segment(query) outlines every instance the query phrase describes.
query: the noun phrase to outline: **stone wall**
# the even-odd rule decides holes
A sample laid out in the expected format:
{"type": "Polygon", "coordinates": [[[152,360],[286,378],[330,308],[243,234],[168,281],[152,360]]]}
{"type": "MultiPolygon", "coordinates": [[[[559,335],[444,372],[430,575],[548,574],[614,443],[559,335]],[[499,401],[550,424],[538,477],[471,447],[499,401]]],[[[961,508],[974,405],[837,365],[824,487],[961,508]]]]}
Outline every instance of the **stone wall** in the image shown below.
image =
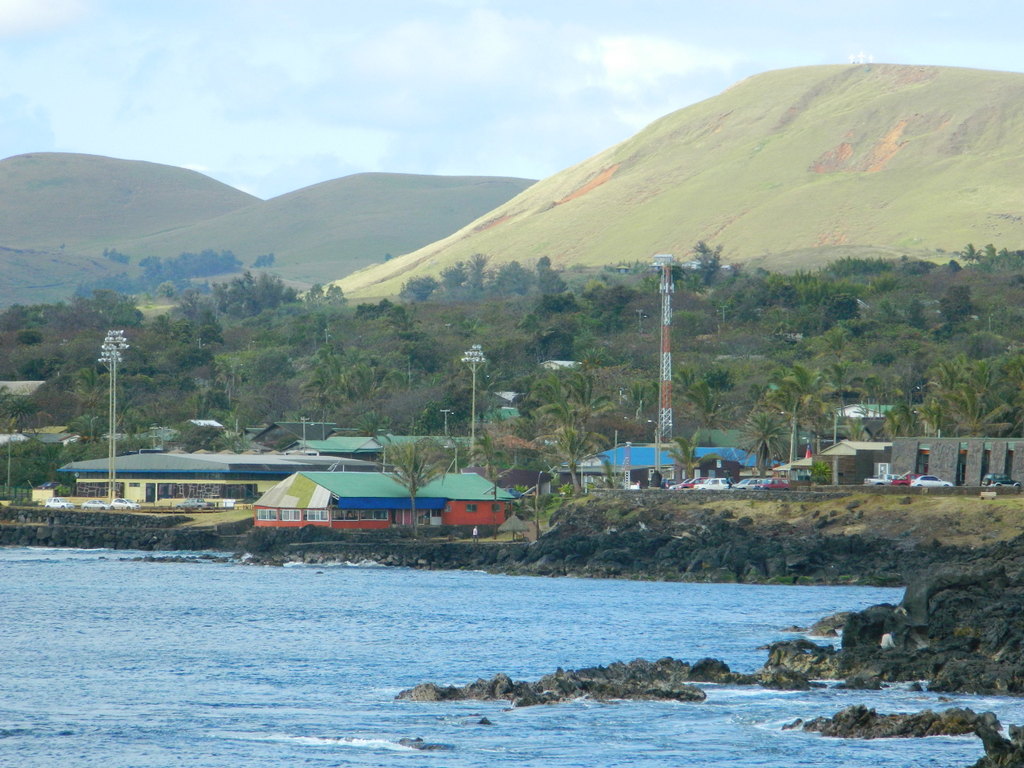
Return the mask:
{"type": "Polygon", "coordinates": [[[242,536],[253,524],[250,519],[214,526],[183,526],[193,520],[187,515],[157,515],[125,514],[23,507],[6,507],[0,510],[0,545],[81,548],[134,549],[147,551],[194,550],[236,550],[242,536]]]}

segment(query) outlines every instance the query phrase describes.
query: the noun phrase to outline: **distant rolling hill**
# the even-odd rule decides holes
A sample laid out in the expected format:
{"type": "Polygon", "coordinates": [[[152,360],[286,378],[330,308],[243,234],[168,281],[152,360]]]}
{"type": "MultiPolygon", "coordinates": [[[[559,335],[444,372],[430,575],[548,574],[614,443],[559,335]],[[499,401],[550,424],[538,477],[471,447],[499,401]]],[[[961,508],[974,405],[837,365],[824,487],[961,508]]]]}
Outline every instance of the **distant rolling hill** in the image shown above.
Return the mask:
{"type": "Polygon", "coordinates": [[[647,260],[656,252],[685,256],[699,239],[723,246],[723,260],[781,269],[812,268],[842,254],[932,255],[970,243],[1024,248],[1024,74],[932,67],[875,64],[811,67],[770,72],[746,79],[719,95],[666,116],[632,138],[537,184],[450,236],[403,257],[368,268],[339,281],[348,296],[382,296],[397,293],[408,277],[434,273],[477,252],[490,256],[493,264],[517,260],[529,267],[543,255],[555,265],[604,265],[647,260]]]}
{"type": "Polygon", "coordinates": [[[246,207],[186,227],[119,243],[119,251],[172,257],[183,251],[233,250],[246,265],[262,254],[274,253],[273,273],[300,284],[325,283],[390,256],[399,256],[448,235],[529,187],[531,180],[489,177],[450,177],[376,173],[363,173],[325,182],[246,207]]]}
{"type": "Polygon", "coordinates": [[[360,174],[326,182],[264,201],[190,170],[145,162],[77,154],[37,153],[0,160],[0,265],[6,278],[0,282],[0,305],[64,299],[79,285],[133,270],[145,256],[173,257],[183,252],[232,250],[247,267],[259,256],[274,253],[273,273],[298,286],[335,279],[365,265],[415,249],[447,235],[526,189],[532,180],[483,177],[442,177],[395,174],[360,174]],[[130,256],[129,267],[102,257],[107,248],[130,256]]]}

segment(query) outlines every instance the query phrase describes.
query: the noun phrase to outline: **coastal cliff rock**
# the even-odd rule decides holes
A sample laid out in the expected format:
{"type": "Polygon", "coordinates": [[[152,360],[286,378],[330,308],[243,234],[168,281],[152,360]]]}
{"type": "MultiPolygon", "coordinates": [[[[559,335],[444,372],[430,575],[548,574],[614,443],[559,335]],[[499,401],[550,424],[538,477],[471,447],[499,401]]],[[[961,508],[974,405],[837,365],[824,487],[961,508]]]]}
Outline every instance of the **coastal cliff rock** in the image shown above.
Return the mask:
{"type": "Polygon", "coordinates": [[[868,739],[922,737],[944,735],[961,735],[975,733],[978,727],[983,724],[988,728],[1000,729],[998,719],[991,713],[978,714],[967,708],[955,708],[939,712],[930,710],[909,714],[881,714],[862,705],[853,705],[830,717],[821,717],[805,722],[799,720],[785,728],[801,727],[805,731],[818,732],[827,737],[868,739]]]}
{"type": "Polygon", "coordinates": [[[576,670],[558,670],[533,682],[512,681],[505,673],[488,680],[481,679],[462,687],[446,686],[424,683],[398,693],[397,699],[413,701],[506,700],[516,707],[563,702],[584,697],[600,700],[624,699],[699,702],[706,698],[705,693],[691,683],[710,682],[733,684],[756,684],[757,677],[732,672],[724,662],[712,659],[704,659],[692,665],[672,658],[664,658],[653,662],[641,659],[576,670]]]}
{"type": "Polygon", "coordinates": [[[817,732],[827,737],[871,739],[884,738],[914,738],[945,735],[963,735],[973,733],[981,738],[986,754],[971,768],[1021,768],[1024,764],[1024,727],[1009,726],[1009,738],[1002,736],[1000,722],[993,712],[977,713],[967,708],[953,708],[942,712],[926,711],[909,714],[881,714],[862,705],[853,705],[830,717],[820,717],[806,722],[800,719],[783,727],[783,731],[799,729],[810,732],[817,732]]]}
{"type": "Polygon", "coordinates": [[[1024,695],[1024,584],[1017,578],[1010,578],[1001,566],[967,570],[945,569],[911,582],[900,605],[880,604],[850,615],[844,626],[840,651],[803,640],[776,643],[770,646],[767,667],[792,669],[813,678],[846,679],[848,687],[874,687],[884,682],[927,680],[930,691],[1024,695]]]}
{"type": "Polygon", "coordinates": [[[416,540],[396,530],[358,533],[322,530],[257,528],[250,531],[242,546],[256,564],[278,564],[295,560],[311,564],[341,560],[356,562],[368,560],[387,565],[437,569],[466,568],[525,575],[628,578],[699,582],[870,584],[905,584],[912,574],[926,572],[938,563],[962,562],[970,552],[909,538],[894,541],[890,538],[841,533],[820,524],[840,517],[815,518],[799,511],[802,498],[809,506],[842,494],[792,493],[785,497],[794,502],[790,523],[776,517],[758,522],[725,510],[708,508],[701,504],[737,498],[719,493],[711,500],[670,491],[651,491],[645,494],[604,492],[568,502],[551,517],[551,529],[533,543],[480,541],[479,547],[459,538],[460,531],[431,530],[432,540],[416,540]]]}

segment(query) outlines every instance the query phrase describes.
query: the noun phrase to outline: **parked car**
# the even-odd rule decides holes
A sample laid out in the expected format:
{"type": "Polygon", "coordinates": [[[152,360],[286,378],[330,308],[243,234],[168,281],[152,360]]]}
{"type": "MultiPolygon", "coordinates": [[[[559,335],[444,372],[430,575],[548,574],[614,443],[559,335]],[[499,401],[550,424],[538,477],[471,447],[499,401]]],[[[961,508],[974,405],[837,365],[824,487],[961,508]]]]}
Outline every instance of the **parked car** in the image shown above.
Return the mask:
{"type": "Polygon", "coordinates": [[[136,510],[140,509],[140,505],[138,503],[122,498],[115,498],[111,503],[111,508],[125,510],[136,510]]]}
{"type": "Polygon", "coordinates": [[[780,478],[768,478],[758,486],[758,489],[763,490],[790,490],[790,483],[780,478]]]}
{"type": "Polygon", "coordinates": [[[732,490],[753,490],[761,483],[767,480],[769,478],[744,478],[732,485],[732,490]]]}
{"type": "Polygon", "coordinates": [[[84,510],[108,510],[112,507],[106,502],[101,499],[89,499],[80,506],[84,510]]]}
{"type": "Polygon", "coordinates": [[[181,509],[205,509],[210,506],[206,500],[202,498],[188,498],[175,504],[174,507],[181,509]]]}
{"type": "Polygon", "coordinates": [[[891,484],[895,486],[910,486],[913,480],[924,475],[917,473],[904,473],[906,474],[900,475],[892,480],[891,484]]]}
{"type": "Polygon", "coordinates": [[[701,482],[693,487],[696,490],[709,490],[713,491],[728,490],[732,487],[732,480],[727,477],[717,478],[719,477],[709,477],[707,478],[701,478],[701,482]]]}
{"type": "Polygon", "coordinates": [[[51,497],[44,502],[44,507],[54,509],[74,509],[76,508],[75,504],[69,501],[68,499],[60,497],[51,497]]]}
{"type": "Polygon", "coordinates": [[[911,487],[953,487],[953,483],[941,479],[932,475],[922,475],[914,478],[910,483],[911,487]]]}
{"type": "Polygon", "coordinates": [[[686,490],[694,488],[704,478],[693,477],[695,478],[689,478],[677,483],[673,484],[672,489],[675,490],[686,490]]]}
{"type": "Polygon", "coordinates": [[[894,484],[894,481],[902,477],[902,475],[888,473],[873,477],[868,477],[863,480],[863,484],[868,485],[890,485],[894,484]]]}
{"type": "Polygon", "coordinates": [[[984,476],[981,482],[981,486],[1010,486],[1020,488],[1021,483],[1012,479],[1008,474],[990,473],[984,476]]]}

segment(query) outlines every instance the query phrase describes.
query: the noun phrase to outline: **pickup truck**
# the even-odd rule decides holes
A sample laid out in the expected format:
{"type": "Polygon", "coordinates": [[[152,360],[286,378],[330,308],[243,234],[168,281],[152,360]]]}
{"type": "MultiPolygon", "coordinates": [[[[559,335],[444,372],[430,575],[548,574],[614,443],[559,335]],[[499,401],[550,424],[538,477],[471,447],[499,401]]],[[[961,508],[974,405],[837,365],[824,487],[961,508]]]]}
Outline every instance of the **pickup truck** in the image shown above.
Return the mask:
{"type": "Polygon", "coordinates": [[[868,485],[892,485],[894,480],[902,477],[903,475],[888,473],[873,477],[863,479],[863,484],[868,485]]]}

